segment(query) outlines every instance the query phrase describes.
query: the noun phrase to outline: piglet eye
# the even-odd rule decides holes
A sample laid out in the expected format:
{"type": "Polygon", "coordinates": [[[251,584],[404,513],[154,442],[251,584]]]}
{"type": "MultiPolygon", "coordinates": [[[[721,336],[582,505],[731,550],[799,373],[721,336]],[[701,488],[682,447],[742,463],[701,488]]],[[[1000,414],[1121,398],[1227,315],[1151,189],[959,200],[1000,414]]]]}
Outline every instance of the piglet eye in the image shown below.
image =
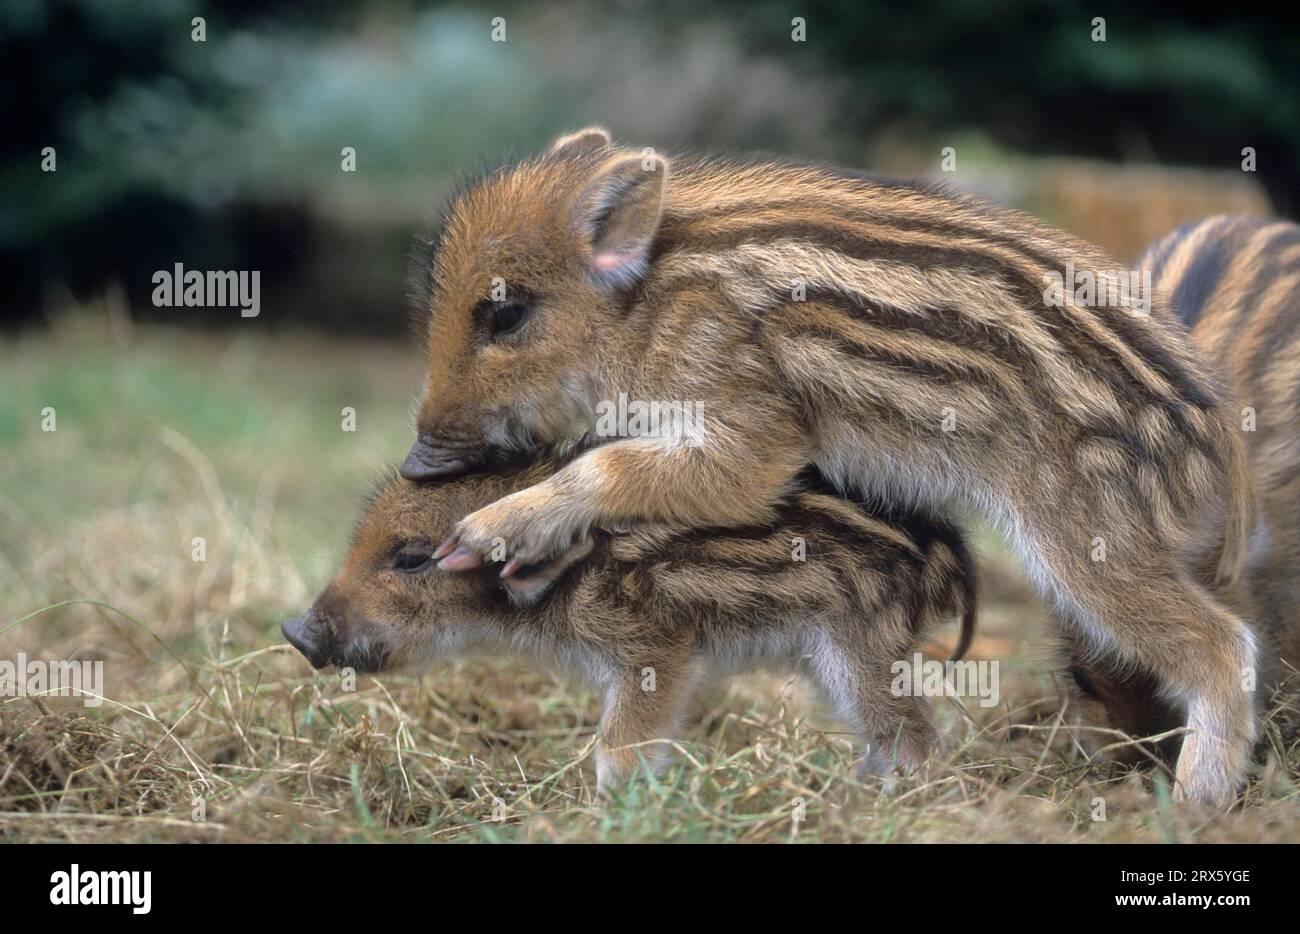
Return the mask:
{"type": "Polygon", "coordinates": [[[394,569],[409,573],[415,573],[423,570],[430,566],[432,562],[431,553],[423,551],[414,551],[402,550],[397,553],[392,561],[394,569]]]}
{"type": "Polygon", "coordinates": [[[516,331],[524,322],[527,318],[529,310],[525,305],[514,302],[507,302],[495,305],[492,320],[492,338],[497,338],[506,336],[516,331]]]}

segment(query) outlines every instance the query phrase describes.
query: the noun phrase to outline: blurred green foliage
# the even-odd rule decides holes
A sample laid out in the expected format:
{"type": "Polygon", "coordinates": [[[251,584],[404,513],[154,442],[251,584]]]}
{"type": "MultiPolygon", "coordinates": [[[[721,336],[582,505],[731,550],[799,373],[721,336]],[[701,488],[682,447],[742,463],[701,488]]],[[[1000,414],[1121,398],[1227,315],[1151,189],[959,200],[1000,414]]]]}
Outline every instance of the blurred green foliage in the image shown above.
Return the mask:
{"type": "Polygon", "coordinates": [[[750,24],[754,48],[779,52],[790,44],[753,25],[778,16],[803,15],[809,23],[809,46],[854,89],[841,100],[844,116],[867,128],[901,122],[949,131],[978,127],[1010,147],[1026,151],[1152,160],[1175,165],[1237,166],[1245,145],[1260,152],[1260,173],[1278,209],[1295,216],[1300,199],[1300,18],[1280,5],[1237,13],[1221,6],[1128,0],[1122,3],[1075,0],[963,0],[897,5],[876,0],[815,0],[809,4],[761,0],[757,5],[729,0],[724,7],[739,22],[750,24]],[[1096,19],[1104,19],[1105,41],[1096,41],[1096,19]]]}
{"type": "MultiPolygon", "coordinates": [[[[1235,167],[1243,145],[1258,149],[1260,176],[1279,211],[1295,215],[1300,197],[1300,44],[1294,24],[1280,12],[1234,17],[1162,9],[1157,3],[1087,4],[1074,0],[893,4],[881,2],[633,2],[609,6],[574,3],[445,6],[376,1],[314,3],[189,0],[0,0],[0,57],[10,75],[0,167],[0,248],[11,295],[0,320],[24,320],[65,287],[81,298],[121,283],[135,309],[158,315],[148,304],[152,271],[169,267],[262,269],[264,324],[295,321],[391,333],[404,313],[404,269],[409,236],[434,215],[458,168],[496,162],[583,123],[604,122],[625,138],[660,146],[705,145],[771,149],[868,166],[879,139],[985,139],[1012,150],[1235,167]],[[41,149],[57,150],[58,172],[41,172],[41,149]],[[357,149],[357,172],[339,169],[345,145],[357,149]],[[206,42],[191,41],[191,19],[205,17],[206,42]],[[493,42],[492,17],[506,18],[506,42],[493,42]],[[1096,16],[1106,17],[1106,42],[1092,41],[1096,16]],[[806,41],[792,41],[795,17],[805,22],[806,41]]],[[[233,317],[204,309],[193,320],[228,324],[233,317]]]]}

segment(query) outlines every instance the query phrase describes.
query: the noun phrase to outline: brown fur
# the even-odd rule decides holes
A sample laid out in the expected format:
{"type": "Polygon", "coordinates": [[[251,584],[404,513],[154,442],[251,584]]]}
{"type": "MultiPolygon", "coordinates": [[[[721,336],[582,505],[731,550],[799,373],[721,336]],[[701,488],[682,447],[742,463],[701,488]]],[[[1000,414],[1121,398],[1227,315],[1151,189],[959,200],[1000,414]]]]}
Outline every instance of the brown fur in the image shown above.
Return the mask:
{"type": "Polygon", "coordinates": [[[1056,601],[1082,641],[1121,664],[1147,666],[1193,730],[1177,765],[1177,796],[1228,805],[1242,781],[1255,728],[1251,705],[1237,687],[1240,669],[1256,664],[1251,630],[1224,602],[1242,563],[1252,513],[1243,450],[1214,380],[1162,304],[1145,313],[1126,298],[1095,306],[1046,302],[1047,276],[1066,267],[1113,275],[1120,267],[1097,249],[1025,217],[934,186],[878,180],[834,169],[773,161],[659,156],[617,147],[592,129],[560,141],[551,153],[492,174],[455,200],[427,271],[428,374],[407,476],[443,475],[537,449],[592,446],[555,476],[477,511],[458,524],[450,566],[472,565],[496,550],[518,563],[558,554],[596,525],[648,521],[722,527],[763,521],[805,463],[814,463],[840,488],[951,516],[962,501],[1005,528],[1041,591],[1056,601]],[[702,445],[661,437],[595,437],[596,408],[621,393],[635,400],[701,400],[705,409],[702,445]],[[518,330],[495,335],[494,281],[527,316],[518,330]],[[1098,538],[1105,540],[1106,560],[1093,557],[1098,538]]]}
{"type": "Polygon", "coordinates": [[[375,495],[359,525],[343,568],[302,620],[286,622],[285,634],[319,665],[332,663],[372,671],[416,668],[436,658],[472,651],[524,652],[575,670],[602,687],[606,701],[597,760],[602,788],[628,776],[641,756],[660,762],[667,744],[649,744],[669,737],[692,689],[706,670],[753,663],[804,664],[839,713],[869,744],[863,767],[880,772],[919,766],[931,749],[933,734],[921,698],[892,695],[890,663],[908,660],[927,632],[953,614],[962,616],[961,652],[974,626],[974,571],[959,532],[921,516],[889,518],[812,489],[797,493],[762,526],[714,532],[645,528],[619,535],[600,534],[583,561],[549,584],[552,590],[539,604],[520,607],[489,568],[460,576],[431,567],[411,572],[394,569],[395,555],[432,552],[436,537],[473,509],[544,478],[554,468],[541,463],[518,472],[473,475],[439,484],[388,483],[375,495]],[[795,539],[805,542],[804,560],[794,560],[795,539]],[[653,692],[642,689],[651,668],[656,682],[653,692]]]}
{"type": "MultiPolygon", "coordinates": [[[[1148,248],[1137,265],[1152,272],[1153,284],[1191,330],[1191,337],[1228,378],[1258,492],[1259,522],[1252,541],[1237,602],[1252,602],[1261,646],[1255,696],[1260,704],[1300,663],[1300,469],[1300,263],[1300,225],[1260,218],[1224,215],[1186,225],[1148,248]]],[[[1153,696],[1148,673],[1118,672],[1074,648],[1072,666],[1076,680],[1092,687],[1083,693],[1102,705],[1112,725],[1138,736],[1168,729],[1170,710],[1153,696]]]]}

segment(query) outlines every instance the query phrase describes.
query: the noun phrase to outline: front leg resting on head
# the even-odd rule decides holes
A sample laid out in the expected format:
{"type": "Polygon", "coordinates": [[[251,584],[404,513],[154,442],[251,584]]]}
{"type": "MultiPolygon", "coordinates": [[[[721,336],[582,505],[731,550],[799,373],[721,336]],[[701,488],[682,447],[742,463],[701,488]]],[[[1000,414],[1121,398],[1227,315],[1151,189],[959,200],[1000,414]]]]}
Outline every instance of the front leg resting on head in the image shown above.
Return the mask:
{"type": "Polygon", "coordinates": [[[595,543],[591,536],[587,536],[562,553],[545,563],[534,565],[505,577],[503,583],[507,593],[514,604],[520,606],[530,606],[541,600],[556,582],[575,564],[583,560],[592,552],[595,543]]]}
{"type": "Polygon", "coordinates": [[[715,430],[697,447],[677,439],[633,438],[611,442],[586,453],[543,482],[507,496],[465,517],[435,554],[446,571],[475,568],[487,560],[506,560],[505,577],[521,567],[563,552],[595,527],[651,520],[698,527],[744,525],[763,519],[809,458],[798,432],[768,425],[763,431],[715,430]]]}

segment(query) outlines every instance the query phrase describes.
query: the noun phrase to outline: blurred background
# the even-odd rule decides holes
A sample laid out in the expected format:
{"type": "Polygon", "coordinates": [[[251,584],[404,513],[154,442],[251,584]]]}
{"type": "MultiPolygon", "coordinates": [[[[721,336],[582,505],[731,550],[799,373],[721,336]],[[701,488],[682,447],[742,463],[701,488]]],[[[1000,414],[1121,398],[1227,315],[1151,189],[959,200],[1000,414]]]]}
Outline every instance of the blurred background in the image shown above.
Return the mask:
{"type": "Polygon", "coordinates": [[[994,536],[977,531],[983,610],[973,657],[1004,662],[1001,707],[942,718],[969,741],[961,777],[902,795],[894,811],[823,806],[822,793],[847,777],[852,760],[844,735],[805,718],[806,699],[786,677],[734,684],[708,698],[682,731],[695,759],[708,762],[703,803],[661,797],[612,821],[602,808],[574,809],[587,775],[574,759],[596,729],[600,698],[515,661],[490,659],[440,666],[426,679],[390,677],[341,690],[336,674],[315,674],[280,638],[280,620],[300,613],[336,571],[365,492],[406,454],[423,358],[408,325],[407,259],[414,234],[433,222],[459,174],[537,150],[559,133],[596,122],[641,146],[761,149],[898,175],[937,177],[1031,212],[1132,260],[1146,243],[1183,222],[1221,211],[1300,215],[1300,30],[1283,12],[1204,15],[1130,2],[684,2],[435,4],[396,0],[302,3],[285,0],[0,0],[0,192],[0,657],[104,660],[106,703],[0,696],[0,839],[785,839],[790,794],[809,800],[810,834],[822,839],[1300,839],[1294,752],[1266,806],[1211,830],[1194,814],[1147,820],[1169,792],[1081,762],[1079,746],[1065,740],[1056,659],[1044,643],[1045,613],[994,536]],[[187,269],[260,271],[260,315],[244,319],[234,307],[154,307],[152,274],[180,263],[187,269]],[[1130,810],[1103,824],[1087,816],[1099,790],[1130,810]],[[499,795],[523,820],[491,823],[499,795]],[[192,818],[198,798],[210,804],[210,821],[192,818]]]}
{"type": "Polygon", "coordinates": [[[0,59],[6,69],[0,241],[7,294],[0,316],[5,325],[36,324],[70,299],[85,301],[118,289],[134,319],[250,328],[222,309],[153,309],[150,274],[179,262],[197,269],[259,269],[264,293],[259,332],[289,325],[404,337],[406,256],[412,233],[431,221],[457,172],[534,150],[560,132],[596,121],[626,140],[656,147],[707,146],[769,150],[903,175],[936,175],[1029,211],[1109,248],[1126,262],[1150,239],[1180,222],[1220,210],[1300,212],[1300,40],[1292,13],[1197,14],[1142,1],[1113,4],[1064,0],[898,4],[883,2],[687,2],[430,4],[398,0],[317,3],[189,0],[2,0],[0,59]],[[942,148],[955,148],[957,172],[940,172],[942,148]],[[42,172],[42,148],[57,152],[57,172],[42,172]],[[356,172],[341,171],[343,147],[356,150],[356,172]],[[205,18],[205,42],[192,41],[192,18],[205,18]],[[1255,150],[1257,172],[1241,171],[1245,147],[1255,150]],[[504,41],[493,41],[495,17],[504,18],[504,41]]]}

